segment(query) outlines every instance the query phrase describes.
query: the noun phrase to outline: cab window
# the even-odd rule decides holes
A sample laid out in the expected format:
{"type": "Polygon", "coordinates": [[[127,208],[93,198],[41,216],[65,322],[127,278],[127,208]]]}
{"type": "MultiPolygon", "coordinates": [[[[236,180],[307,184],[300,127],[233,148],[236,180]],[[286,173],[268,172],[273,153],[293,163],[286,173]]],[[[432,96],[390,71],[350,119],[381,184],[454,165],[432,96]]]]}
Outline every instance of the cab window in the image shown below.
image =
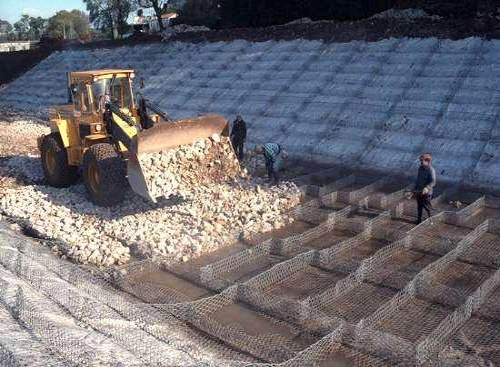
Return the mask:
{"type": "Polygon", "coordinates": [[[86,113],[86,112],[90,112],[90,108],[89,97],[86,86],[84,83],[78,83],[72,87],[73,98],[75,109],[75,110],[80,111],[86,113]]]}

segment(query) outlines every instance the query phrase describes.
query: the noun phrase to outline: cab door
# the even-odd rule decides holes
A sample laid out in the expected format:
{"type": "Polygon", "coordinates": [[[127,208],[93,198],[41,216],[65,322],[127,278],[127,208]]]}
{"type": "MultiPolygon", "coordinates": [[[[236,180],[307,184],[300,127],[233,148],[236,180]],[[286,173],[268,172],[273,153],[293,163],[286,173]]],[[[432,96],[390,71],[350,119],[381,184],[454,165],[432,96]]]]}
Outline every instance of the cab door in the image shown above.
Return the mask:
{"type": "Polygon", "coordinates": [[[77,127],[80,139],[83,140],[87,136],[91,134],[92,112],[92,106],[90,103],[89,92],[87,87],[84,82],[78,82],[73,88],[74,117],[75,128],[77,127]]]}

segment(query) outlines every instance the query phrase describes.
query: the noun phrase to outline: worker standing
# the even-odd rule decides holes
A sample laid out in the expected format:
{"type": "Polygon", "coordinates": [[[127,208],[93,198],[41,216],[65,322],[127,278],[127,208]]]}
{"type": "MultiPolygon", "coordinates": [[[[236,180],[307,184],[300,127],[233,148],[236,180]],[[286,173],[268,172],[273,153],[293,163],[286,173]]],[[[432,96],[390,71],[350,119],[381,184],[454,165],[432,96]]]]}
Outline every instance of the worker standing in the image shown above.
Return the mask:
{"type": "Polygon", "coordinates": [[[433,189],[436,184],[436,174],[434,169],[432,166],[432,157],[428,152],[420,156],[421,164],[419,168],[414,190],[415,190],[418,210],[417,224],[421,223],[422,219],[423,210],[426,211],[429,218],[431,217],[432,205],[431,201],[433,193],[433,189]]]}
{"type": "Polygon", "coordinates": [[[283,154],[283,149],[279,144],[275,143],[267,143],[263,145],[259,145],[255,147],[255,152],[264,156],[266,167],[268,173],[269,181],[273,180],[275,185],[279,183],[279,171],[281,167],[283,154]]]}
{"type": "Polygon", "coordinates": [[[244,148],[246,141],[247,133],[247,129],[245,121],[242,118],[241,114],[238,114],[235,121],[234,121],[230,136],[232,145],[237,157],[240,161],[244,159],[244,148]]]}

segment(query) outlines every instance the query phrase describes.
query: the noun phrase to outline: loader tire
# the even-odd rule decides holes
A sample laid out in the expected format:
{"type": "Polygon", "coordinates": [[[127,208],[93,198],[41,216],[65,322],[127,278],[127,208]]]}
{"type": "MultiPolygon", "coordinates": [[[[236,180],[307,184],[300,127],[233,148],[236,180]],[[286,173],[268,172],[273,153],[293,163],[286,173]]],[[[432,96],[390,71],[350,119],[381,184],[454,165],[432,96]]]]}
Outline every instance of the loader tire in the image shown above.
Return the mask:
{"type": "Polygon", "coordinates": [[[126,163],[113,145],[106,143],[100,143],[92,146],[85,152],[83,159],[83,174],[85,186],[91,201],[98,206],[113,206],[122,202],[128,187],[128,182],[126,178],[126,163]]]}
{"type": "Polygon", "coordinates": [[[43,138],[41,146],[41,156],[42,166],[46,182],[50,185],[59,188],[68,187],[75,183],[78,179],[78,167],[69,165],[66,148],[64,146],[59,133],[51,133],[43,138]]]}

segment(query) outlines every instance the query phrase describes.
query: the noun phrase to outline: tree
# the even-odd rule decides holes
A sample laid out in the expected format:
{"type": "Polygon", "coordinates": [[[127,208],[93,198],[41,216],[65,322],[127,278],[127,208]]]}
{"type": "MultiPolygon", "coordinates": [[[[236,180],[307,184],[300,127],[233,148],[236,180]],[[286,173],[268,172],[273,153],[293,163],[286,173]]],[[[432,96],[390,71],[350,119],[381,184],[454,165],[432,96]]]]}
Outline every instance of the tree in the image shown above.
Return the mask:
{"type": "Polygon", "coordinates": [[[9,39],[25,40],[36,41],[40,39],[47,27],[48,23],[47,19],[39,17],[31,17],[25,13],[18,22],[14,23],[13,28],[14,32],[12,32],[12,26],[10,29],[9,39]]]}
{"type": "Polygon", "coordinates": [[[90,27],[89,18],[85,13],[79,10],[73,10],[70,12],[64,10],[58,12],[48,20],[47,36],[51,38],[68,39],[72,39],[76,38],[83,39],[88,35],[90,27]]]}
{"type": "Polygon", "coordinates": [[[74,30],[78,36],[78,38],[82,39],[86,38],[89,33],[90,27],[90,25],[89,16],[85,13],[79,10],[75,9],[71,11],[71,14],[73,22],[73,26],[74,30]]]}
{"type": "Polygon", "coordinates": [[[159,25],[160,31],[164,31],[164,26],[162,20],[162,15],[164,7],[168,2],[168,0],[136,0],[136,5],[140,7],[147,8],[153,8],[159,25]]]}
{"type": "Polygon", "coordinates": [[[20,40],[27,40],[28,38],[28,34],[30,27],[29,22],[30,18],[28,14],[23,14],[21,18],[18,22],[14,23],[14,29],[17,34],[17,35],[20,40]]]}
{"type": "Polygon", "coordinates": [[[0,19],[0,41],[2,41],[8,39],[13,29],[12,25],[7,21],[3,20],[0,19]]]}
{"type": "MultiPolygon", "coordinates": [[[[215,0],[186,0],[180,12],[179,17],[174,21],[178,24],[183,23],[194,25],[205,25],[211,28],[216,28],[219,26],[220,18],[220,12],[219,1],[215,0]]],[[[245,14],[245,16],[254,16],[251,14],[245,14]]],[[[242,9],[235,9],[236,13],[242,9]]],[[[238,0],[235,2],[243,3],[238,0]]],[[[245,0],[250,1],[252,0],[245,0]]]]}
{"type": "Polygon", "coordinates": [[[39,40],[48,26],[48,20],[40,17],[30,17],[29,20],[29,25],[28,38],[31,40],[39,40]]]}
{"type": "Polygon", "coordinates": [[[12,32],[13,28],[13,27],[8,21],[2,20],[0,18],[0,33],[2,33],[3,34],[12,32]]]}
{"type": "Polygon", "coordinates": [[[115,31],[121,37],[125,34],[128,29],[127,19],[132,7],[131,0],[83,0],[90,14],[90,20],[94,25],[98,29],[104,34],[115,38],[115,31]]]}

